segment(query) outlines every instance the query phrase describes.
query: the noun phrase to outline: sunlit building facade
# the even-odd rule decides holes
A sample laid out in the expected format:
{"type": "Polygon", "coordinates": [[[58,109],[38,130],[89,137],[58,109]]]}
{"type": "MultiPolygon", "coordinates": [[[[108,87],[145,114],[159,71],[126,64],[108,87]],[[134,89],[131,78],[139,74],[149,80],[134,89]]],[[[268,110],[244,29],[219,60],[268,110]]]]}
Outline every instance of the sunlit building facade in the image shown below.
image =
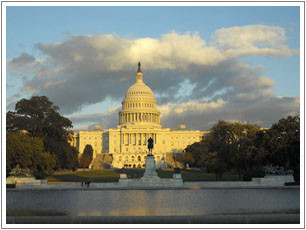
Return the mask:
{"type": "Polygon", "coordinates": [[[160,112],[157,107],[157,102],[151,89],[143,82],[143,75],[139,62],[136,77],[136,81],[127,91],[124,99],[122,102],[122,108],[119,113],[119,124],[116,128],[110,129],[103,129],[99,126],[95,126],[94,130],[74,132],[72,145],[76,147],[81,155],[87,143],[92,146],[94,153],[94,158],[100,155],[107,154],[112,156],[112,168],[141,168],[145,167],[145,158],[148,153],[147,141],[151,136],[154,141],[153,156],[154,154],[157,163],[166,163],[166,154],[181,153],[189,145],[201,141],[206,132],[198,130],[190,130],[186,129],[185,125],[179,125],[178,129],[174,130],[167,128],[163,128],[160,122],[160,112]]]}

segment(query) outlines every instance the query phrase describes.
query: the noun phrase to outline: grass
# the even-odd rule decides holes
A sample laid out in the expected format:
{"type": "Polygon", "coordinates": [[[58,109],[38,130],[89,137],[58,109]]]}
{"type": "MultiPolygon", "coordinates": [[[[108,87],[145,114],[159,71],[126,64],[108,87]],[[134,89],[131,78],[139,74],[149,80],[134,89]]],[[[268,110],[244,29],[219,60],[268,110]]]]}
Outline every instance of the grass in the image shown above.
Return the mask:
{"type": "MultiPolygon", "coordinates": [[[[63,172],[59,173],[59,172],[53,174],[46,178],[50,182],[77,182],[86,181],[92,178],[94,182],[102,183],[105,182],[119,182],[120,173],[127,173],[128,178],[134,178],[134,179],[142,177],[144,173],[144,169],[106,169],[104,170],[96,170],[73,172],[63,172]]],[[[183,181],[215,181],[216,179],[215,174],[211,174],[200,171],[185,170],[181,170],[183,181]]],[[[173,169],[164,169],[162,170],[157,170],[158,176],[161,178],[173,178],[173,169]]],[[[224,174],[222,180],[223,181],[236,181],[240,180],[238,175],[228,174],[224,174]]]]}

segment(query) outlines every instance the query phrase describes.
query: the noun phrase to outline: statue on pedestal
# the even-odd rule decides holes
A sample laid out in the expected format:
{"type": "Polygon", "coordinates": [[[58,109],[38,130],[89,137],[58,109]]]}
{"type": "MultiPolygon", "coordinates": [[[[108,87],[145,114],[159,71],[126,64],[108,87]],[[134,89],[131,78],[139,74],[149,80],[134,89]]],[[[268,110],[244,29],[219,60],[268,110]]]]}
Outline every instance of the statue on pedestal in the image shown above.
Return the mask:
{"type": "Polygon", "coordinates": [[[150,137],[148,140],[148,144],[149,154],[147,155],[152,156],[152,152],[154,140],[150,137]]]}

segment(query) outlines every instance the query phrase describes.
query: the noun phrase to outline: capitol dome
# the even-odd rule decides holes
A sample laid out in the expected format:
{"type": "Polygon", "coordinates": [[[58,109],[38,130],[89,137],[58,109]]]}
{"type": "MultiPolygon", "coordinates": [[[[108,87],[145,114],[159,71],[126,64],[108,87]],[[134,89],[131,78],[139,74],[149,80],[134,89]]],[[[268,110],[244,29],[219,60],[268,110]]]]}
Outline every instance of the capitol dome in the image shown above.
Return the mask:
{"type": "Polygon", "coordinates": [[[154,97],[152,90],[143,82],[143,74],[140,67],[140,63],[138,63],[138,70],[136,76],[136,82],[127,90],[126,95],[122,103],[122,109],[119,113],[120,126],[121,125],[125,126],[130,125],[147,125],[160,127],[160,113],[157,109],[157,102],[154,97]]]}

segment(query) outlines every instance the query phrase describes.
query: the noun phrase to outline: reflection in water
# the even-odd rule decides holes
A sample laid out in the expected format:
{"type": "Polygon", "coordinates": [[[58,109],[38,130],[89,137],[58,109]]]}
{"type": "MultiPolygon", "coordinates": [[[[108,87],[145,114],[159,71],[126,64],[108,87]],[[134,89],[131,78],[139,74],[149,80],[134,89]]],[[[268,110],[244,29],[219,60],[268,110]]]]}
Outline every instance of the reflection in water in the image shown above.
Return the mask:
{"type": "Polygon", "coordinates": [[[81,211],[77,213],[77,216],[104,216],[102,211],[98,211],[96,210],[90,211],[90,210],[88,211],[81,211]]]}
{"type": "Polygon", "coordinates": [[[42,212],[61,212],[76,216],[159,216],[192,215],[201,215],[217,213],[230,213],[279,212],[287,210],[299,210],[299,189],[215,189],[199,190],[195,189],[193,190],[97,190],[55,191],[7,191],[7,212],[14,209],[23,210],[35,210],[37,213],[42,212]]]}

